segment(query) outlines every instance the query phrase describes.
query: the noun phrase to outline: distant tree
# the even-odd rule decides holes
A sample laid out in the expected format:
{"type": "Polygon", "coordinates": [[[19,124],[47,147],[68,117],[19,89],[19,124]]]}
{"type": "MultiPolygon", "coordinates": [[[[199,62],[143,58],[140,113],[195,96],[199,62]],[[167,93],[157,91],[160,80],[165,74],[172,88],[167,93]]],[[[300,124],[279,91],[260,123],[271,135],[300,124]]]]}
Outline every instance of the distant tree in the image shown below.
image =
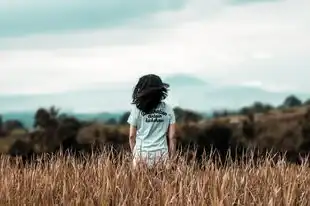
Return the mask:
{"type": "Polygon", "coordinates": [[[4,122],[3,121],[2,127],[2,131],[6,133],[8,133],[15,129],[23,129],[25,128],[23,124],[23,123],[18,120],[8,120],[4,122]]]}
{"type": "Polygon", "coordinates": [[[302,105],[302,101],[295,96],[293,95],[288,96],[285,100],[284,99],[283,106],[286,108],[291,107],[300,106],[302,105]]]}
{"type": "Polygon", "coordinates": [[[65,119],[69,117],[67,114],[63,113],[61,114],[59,114],[58,117],[59,120],[65,119]]]}
{"type": "Polygon", "coordinates": [[[127,124],[127,121],[130,115],[130,112],[128,112],[130,111],[126,112],[120,117],[119,124],[123,125],[127,124]]]}
{"type": "Polygon", "coordinates": [[[4,135],[3,134],[3,119],[1,114],[0,116],[0,136],[4,135]]]}
{"type": "Polygon", "coordinates": [[[62,113],[60,115],[60,109],[55,107],[56,106],[51,106],[51,107],[47,109],[43,108],[42,107],[37,110],[34,116],[34,122],[33,127],[39,127],[43,128],[52,124],[54,124],[58,121],[60,121],[69,118],[66,114],[62,113]]]}
{"type": "Polygon", "coordinates": [[[239,114],[243,115],[247,115],[253,112],[252,111],[253,109],[251,107],[245,106],[246,107],[242,107],[239,112],[239,114]]]}
{"type": "Polygon", "coordinates": [[[302,104],[306,105],[310,105],[310,99],[308,99],[302,104]]]}
{"type": "Polygon", "coordinates": [[[258,101],[255,101],[252,105],[243,107],[239,110],[239,114],[244,115],[248,115],[254,113],[264,113],[269,111],[275,108],[272,105],[263,103],[258,101]]]}
{"type": "Polygon", "coordinates": [[[203,117],[199,114],[195,112],[191,111],[185,111],[184,118],[185,119],[183,119],[185,123],[192,122],[197,122],[201,120],[202,118],[203,117]]]}
{"type": "Polygon", "coordinates": [[[55,107],[56,106],[51,106],[49,110],[49,113],[51,118],[55,118],[55,120],[58,116],[60,111],[60,109],[55,107]]]}
{"type": "Polygon", "coordinates": [[[255,104],[252,105],[252,110],[256,112],[263,112],[264,110],[264,104],[260,102],[257,101],[253,103],[255,104]]]}
{"type": "MultiPolygon", "coordinates": [[[[105,123],[109,125],[116,125],[117,124],[117,120],[115,118],[112,118],[108,119],[105,123]]],[[[127,122],[127,121],[126,120],[126,122],[127,122]]]]}
{"type": "Polygon", "coordinates": [[[50,114],[47,110],[43,108],[39,108],[36,112],[34,116],[34,122],[33,126],[34,128],[39,127],[43,128],[47,126],[50,120],[51,119],[50,114]]]}
{"type": "Polygon", "coordinates": [[[176,121],[176,122],[180,122],[182,118],[184,111],[179,107],[175,107],[174,110],[176,121]]]}
{"type": "Polygon", "coordinates": [[[222,115],[221,111],[216,110],[212,112],[212,117],[215,118],[221,117],[222,115]]]}
{"type": "Polygon", "coordinates": [[[272,108],[273,110],[273,106],[268,104],[265,104],[261,102],[256,101],[251,107],[252,107],[252,111],[255,112],[262,113],[270,111],[272,108]]]}
{"type": "Polygon", "coordinates": [[[212,117],[215,118],[221,117],[225,117],[236,114],[236,112],[227,110],[228,109],[224,109],[222,110],[217,110],[213,111],[212,117]]]}
{"type": "Polygon", "coordinates": [[[275,109],[275,107],[269,104],[265,104],[265,112],[267,112],[273,109],[275,109]]]}
{"type": "Polygon", "coordinates": [[[186,110],[179,108],[181,107],[177,107],[175,108],[174,109],[175,116],[176,118],[176,122],[179,123],[197,122],[204,118],[202,116],[196,112],[190,110],[186,110]]]}

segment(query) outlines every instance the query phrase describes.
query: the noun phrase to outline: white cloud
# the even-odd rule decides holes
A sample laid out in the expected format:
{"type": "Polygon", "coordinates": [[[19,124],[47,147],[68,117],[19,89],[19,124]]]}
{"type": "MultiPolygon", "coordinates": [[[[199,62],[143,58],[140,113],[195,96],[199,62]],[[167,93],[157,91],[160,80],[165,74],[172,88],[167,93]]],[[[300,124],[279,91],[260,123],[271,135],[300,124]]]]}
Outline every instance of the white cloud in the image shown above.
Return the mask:
{"type": "Polygon", "coordinates": [[[275,85],[280,88],[310,89],[310,84],[306,77],[310,75],[310,14],[306,8],[310,8],[310,2],[305,0],[293,0],[271,3],[250,4],[245,6],[230,6],[215,0],[206,5],[202,6],[202,1],[197,1],[188,5],[185,9],[177,12],[171,12],[159,13],[143,20],[134,20],[129,25],[109,30],[85,31],[72,33],[52,35],[40,35],[25,37],[0,39],[0,44],[3,49],[0,52],[1,65],[0,70],[5,75],[0,75],[0,93],[17,92],[53,92],[76,88],[96,82],[113,81],[125,81],[136,78],[142,74],[152,72],[163,74],[179,72],[196,73],[221,83],[237,83],[257,81],[264,87],[275,85]],[[203,8],[209,8],[207,12],[203,12],[203,8]]]}

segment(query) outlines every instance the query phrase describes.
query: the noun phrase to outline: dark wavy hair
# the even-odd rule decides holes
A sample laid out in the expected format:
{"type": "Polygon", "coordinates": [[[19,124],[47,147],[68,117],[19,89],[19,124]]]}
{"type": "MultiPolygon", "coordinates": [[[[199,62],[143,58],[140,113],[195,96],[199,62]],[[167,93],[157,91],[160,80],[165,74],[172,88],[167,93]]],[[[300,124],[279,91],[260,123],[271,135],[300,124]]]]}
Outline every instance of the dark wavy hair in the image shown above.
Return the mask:
{"type": "Polygon", "coordinates": [[[154,74],[150,74],[140,77],[140,78],[133,91],[132,98],[132,104],[136,105],[138,109],[147,114],[151,112],[167,97],[168,89],[169,85],[165,83],[163,83],[160,77],[154,74]]]}

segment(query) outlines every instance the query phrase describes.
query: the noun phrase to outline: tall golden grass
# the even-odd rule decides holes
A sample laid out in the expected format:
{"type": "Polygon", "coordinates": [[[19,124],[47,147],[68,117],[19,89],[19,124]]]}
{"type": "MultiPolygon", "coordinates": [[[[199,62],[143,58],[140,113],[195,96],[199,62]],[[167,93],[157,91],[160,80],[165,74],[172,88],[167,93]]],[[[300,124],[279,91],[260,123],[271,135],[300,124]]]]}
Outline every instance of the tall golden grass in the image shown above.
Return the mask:
{"type": "Polygon", "coordinates": [[[287,163],[281,159],[273,162],[270,157],[255,163],[254,159],[250,158],[244,163],[238,163],[230,162],[224,165],[206,158],[201,166],[194,161],[188,161],[182,156],[170,163],[169,167],[158,167],[149,169],[143,166],[136,169],[132,168],[131,157],[124,154],[118,158],[109,156],[104,153],[96,153],[78,158],[72,155],[59,152],[58,154],[40,157],[29,163],[23,163],[19,158],[0,156],[0,205],[7,205],[179,205],[248,205],[310,205],[310,170],[306,163],[302,165],[296,165],[287,163]]]}

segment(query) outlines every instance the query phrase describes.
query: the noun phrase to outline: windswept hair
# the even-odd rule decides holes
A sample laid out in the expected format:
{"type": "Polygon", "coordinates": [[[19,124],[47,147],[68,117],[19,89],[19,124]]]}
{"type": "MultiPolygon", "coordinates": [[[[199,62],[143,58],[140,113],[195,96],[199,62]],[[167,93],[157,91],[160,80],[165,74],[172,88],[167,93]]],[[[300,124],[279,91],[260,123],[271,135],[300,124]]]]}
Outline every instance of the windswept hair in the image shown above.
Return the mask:
{"type": "Polygon", "coordinates": [[[159,76],[153,74],[149,74],[141,77],[135,87],[132,96],[132,104],[135,104],[138,109],[147,114],[151,112],[167,97],[168,89],[169,85],[162,82],[162,81],[159,76]]]}

